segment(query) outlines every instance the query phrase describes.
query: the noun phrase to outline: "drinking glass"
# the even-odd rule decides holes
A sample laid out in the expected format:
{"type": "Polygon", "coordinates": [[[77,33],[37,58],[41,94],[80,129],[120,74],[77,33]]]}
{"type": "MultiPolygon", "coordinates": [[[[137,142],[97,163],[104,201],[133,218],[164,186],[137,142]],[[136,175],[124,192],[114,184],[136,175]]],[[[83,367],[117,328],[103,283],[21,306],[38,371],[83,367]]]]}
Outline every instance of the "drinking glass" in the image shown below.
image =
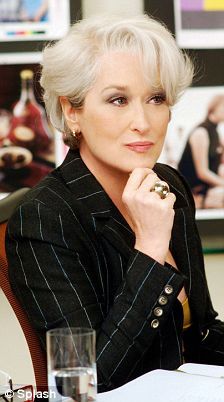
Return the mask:
{"type": "Polygon", "coordinates": [[[0,400],[2,400],[8,402],[13,398],[13,394],[14,394],[13,390],[12,379],[9,375],[9,374],[1,370],[0,371],[0,400]]]}
{"type": "Polygon", "coordinates": [[[96,369],[95,346],[95,330],[88,328],[57,328],[52,330],[47,331],[47,351],[48,373],[49,397],[50,401],[55,402],[66,398],[66,401],[85,402],[96,401],[97,381],[96,369]]]}

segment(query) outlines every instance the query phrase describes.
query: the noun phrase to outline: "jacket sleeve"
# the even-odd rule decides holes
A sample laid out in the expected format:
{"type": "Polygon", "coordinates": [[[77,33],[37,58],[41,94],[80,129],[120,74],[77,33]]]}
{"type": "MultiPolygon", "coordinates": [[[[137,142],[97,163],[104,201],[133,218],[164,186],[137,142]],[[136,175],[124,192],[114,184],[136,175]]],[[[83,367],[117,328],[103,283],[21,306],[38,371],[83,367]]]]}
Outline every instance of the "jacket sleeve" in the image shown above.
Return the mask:
{"type": "Polygon", "coordinates": [[[46,331],[56,327],[77,326],[92,327],[96,329],[97,335],[97,364],[99,389],[104,391],[125,383],[127,374],[132,367],[152,344],[160,329],[165,323],[184,281],[183,276],[170,266],[163,266],[143,253],[133,250],[127,265],[127,271],[112,303],[108,311],[101,289],[101,280],[97,265],[97,258],[92,247],[78,229],[79,223],[74,217],[58,212],[49,208],[42,202],[37,200],[26,202],[20,206],[9,222],[6,244],[9,264],[9,273],[11,284],[18,298],[22,304],[39,336],[44,348],[46,331]]]}

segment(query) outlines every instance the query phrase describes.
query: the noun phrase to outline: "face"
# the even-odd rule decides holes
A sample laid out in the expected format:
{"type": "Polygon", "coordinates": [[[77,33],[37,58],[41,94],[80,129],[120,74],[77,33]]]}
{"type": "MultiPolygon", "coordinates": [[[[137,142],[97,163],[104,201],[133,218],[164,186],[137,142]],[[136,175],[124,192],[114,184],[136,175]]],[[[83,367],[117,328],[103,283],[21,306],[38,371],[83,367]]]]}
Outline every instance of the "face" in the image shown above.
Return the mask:
{"type": "Polygon", "coordinates": [[[78,129],[83,133],[80,145],[80,152],[84,161],[93,172],[102,170],[105,174],[106,170],[112,174],[116,172],[127,174],[137,167],[147,167],[152,168],[160,155],[164,141],[169,120],[169,108],[167,104],[165,94],[161,92],[153,92],[145,78],[140,61],[136,56],[125,53],[112,52],[102,57],[100,70],[97,80],[86,96],[83,108],[75,111],[75,117],[78,129]]]}

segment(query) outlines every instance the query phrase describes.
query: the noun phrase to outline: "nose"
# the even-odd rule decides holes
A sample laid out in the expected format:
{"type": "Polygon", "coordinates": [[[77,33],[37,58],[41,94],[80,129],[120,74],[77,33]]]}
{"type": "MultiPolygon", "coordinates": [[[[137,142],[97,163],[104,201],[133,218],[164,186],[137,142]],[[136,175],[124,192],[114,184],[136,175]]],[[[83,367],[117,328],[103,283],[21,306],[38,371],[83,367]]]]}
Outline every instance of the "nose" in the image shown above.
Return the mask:
{"type": "Polygon", "coordinates": [[[136,131],[143,134],[149,129],[150,125],[149,111],[146,112],[146,111],[143,105],[135,105],[132,109],[131,114],[132,112],[131,122],[130,127],[132,131],[136,131]]]}

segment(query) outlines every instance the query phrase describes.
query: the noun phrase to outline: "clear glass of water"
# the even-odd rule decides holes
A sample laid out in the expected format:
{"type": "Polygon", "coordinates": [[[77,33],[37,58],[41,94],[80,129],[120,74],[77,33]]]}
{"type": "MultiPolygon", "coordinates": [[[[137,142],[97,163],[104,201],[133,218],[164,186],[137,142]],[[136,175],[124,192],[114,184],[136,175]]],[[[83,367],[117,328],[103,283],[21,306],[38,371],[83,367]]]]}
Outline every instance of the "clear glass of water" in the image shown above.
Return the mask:
{"type": "Polygon", "coordinates": [[[89,328],[57,328],[52,330],[47,331],[47,355],[48,371],[49,401],[56,402],[63,400],[77,402],[87,402],[96,400],[97,386],[96,364],[95,343],[96,338],[95,331],[89,328]]]}

